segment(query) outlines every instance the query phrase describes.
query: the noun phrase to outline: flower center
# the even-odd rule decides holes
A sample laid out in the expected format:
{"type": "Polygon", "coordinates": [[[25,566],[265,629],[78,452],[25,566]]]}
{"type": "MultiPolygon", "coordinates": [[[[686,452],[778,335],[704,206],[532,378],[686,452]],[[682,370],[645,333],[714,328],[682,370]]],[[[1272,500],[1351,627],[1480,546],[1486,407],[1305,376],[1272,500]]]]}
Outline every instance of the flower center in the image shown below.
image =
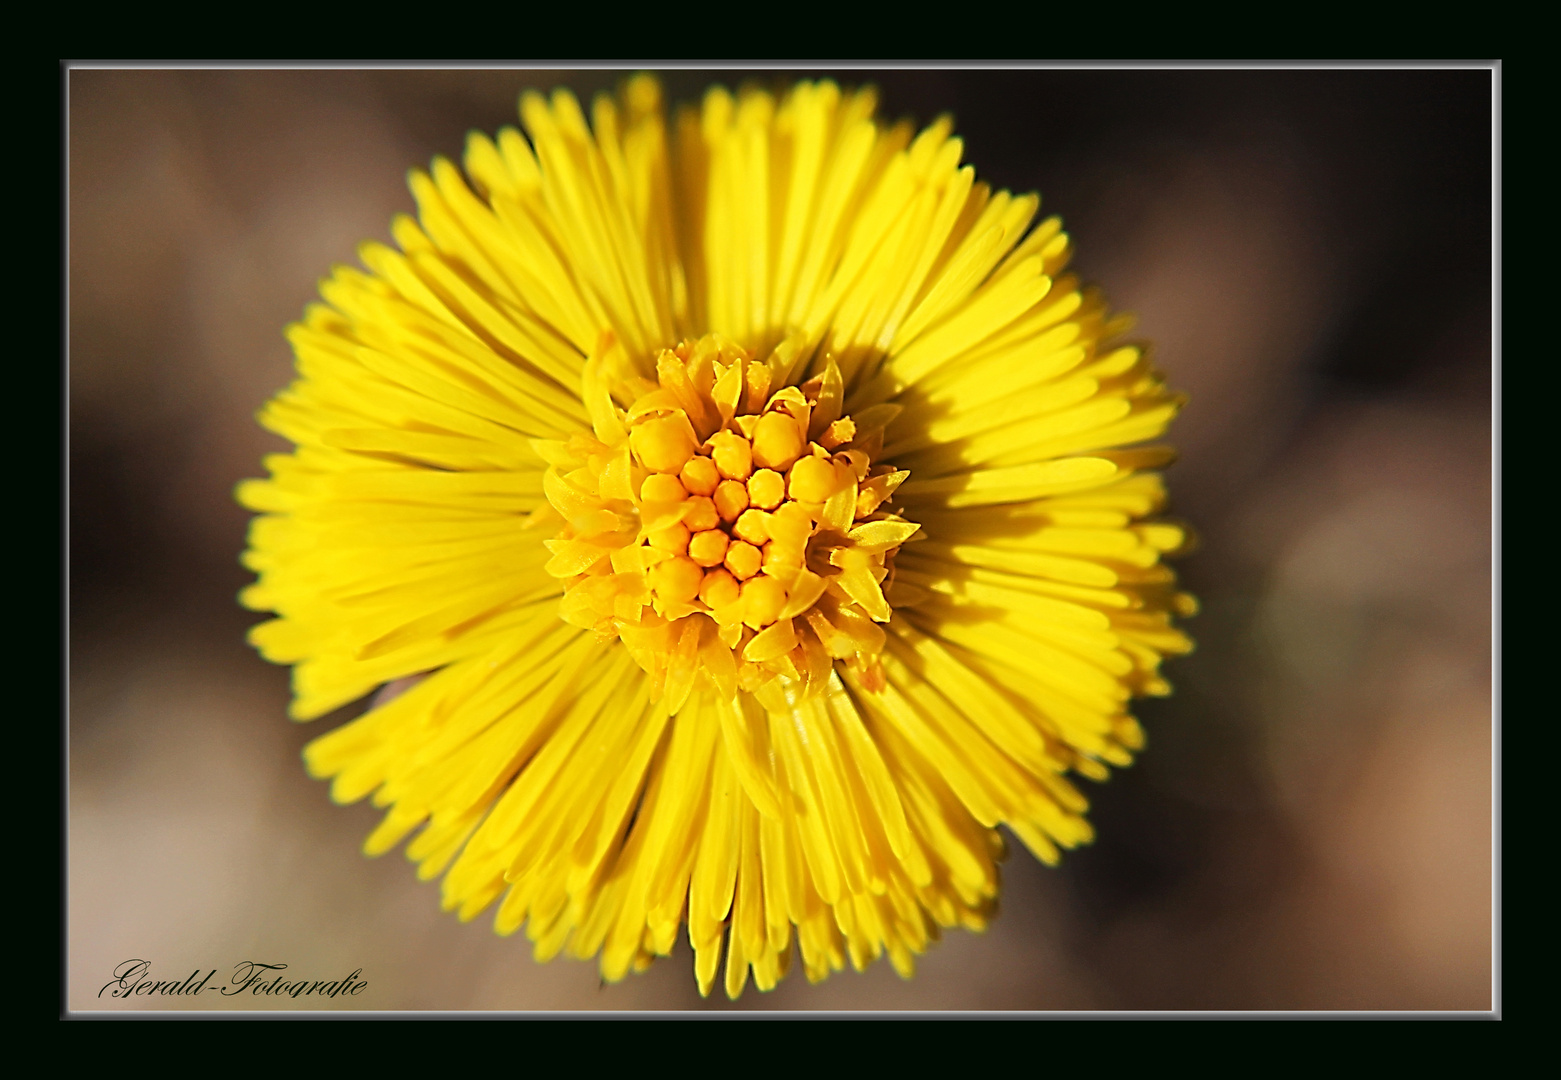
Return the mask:
{"type": "Polygon", "coordinates": [[[615,389],[630,405],[597,426],[596,435],[539,445],[552,463],[544,484],[550,506],[565,522],[551,541],[548,572],[568,581],[560,612],[567,622],[619,638],[652,678],[652,692],[676,709],[703,678],[729,696],[740,689],[766,697],[794,686],[811,693],[824,685],[836,659],[856,666],[869,687],[881,683],[877,662],[891,608],[884,591],[896,550],[920,528],[892,512],[892,493],[910,474],[874,461],[892,406],[868,410],[858,420],[842,414],[841,378],[832,361],[815,380],[769,392],[779,361],[758,362],[745,351],[713,335],[660,353],[656,382],[638,378],[615,389]]]}

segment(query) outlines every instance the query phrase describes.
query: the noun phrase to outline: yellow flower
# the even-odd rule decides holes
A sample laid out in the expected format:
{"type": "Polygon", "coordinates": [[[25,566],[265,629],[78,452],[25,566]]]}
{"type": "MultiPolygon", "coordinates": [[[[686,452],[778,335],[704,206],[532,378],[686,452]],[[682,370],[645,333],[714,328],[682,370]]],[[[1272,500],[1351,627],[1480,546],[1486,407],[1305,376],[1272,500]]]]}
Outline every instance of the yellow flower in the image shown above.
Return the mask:
{"type": "Polygon", "coordinates": [[[262,410],[262,423],[298,445],[238,494],[254,510],[245,605],[278,614],[250,635],[267,659],[295,665],[293,717],[314,719],[397,679],[426,678],[308,746],[306,763],[342,803],[369,796],[389,813],[365,844],[376,855],[420,829],[406,850],[464,920],[495,904],[501,935],[525,925],[539,958],[597,956],[608,981],[668,953],[686,924],[701,993],[710,992],[724,952],[726,992],[772,988],[798,954],[810,980],[885,954],[903,975],[943,926],[984,927],[997,896],[1002,824],[1046,863],[1092,836],[1071,772],[1099,780],[1143,744],[1129,698],[1166,692],[1158,662],[1189,647],[1170,615],[1192,611],[1160,557],[1185,543],[1181,527],[1157,521],[1167,449],[1138,445],[1161,434],[1179,405],[1099,296],[1063,272],[1070,246],[1055,217],[1033,225],[1039,202],[978,183],[945,119],[920,132],[876,122],[874,92],[803,83],[783,95],[715,90],[668,129],[656,81],[640,76],[586,117],[569,93],[521,100],[525,130],[470,137],[463,175],[444,159],[410,177],[420,216],[393,222],[397,250],[366,243],[362,271],[338,266],[291,338],[300,376],[262,410]]]}

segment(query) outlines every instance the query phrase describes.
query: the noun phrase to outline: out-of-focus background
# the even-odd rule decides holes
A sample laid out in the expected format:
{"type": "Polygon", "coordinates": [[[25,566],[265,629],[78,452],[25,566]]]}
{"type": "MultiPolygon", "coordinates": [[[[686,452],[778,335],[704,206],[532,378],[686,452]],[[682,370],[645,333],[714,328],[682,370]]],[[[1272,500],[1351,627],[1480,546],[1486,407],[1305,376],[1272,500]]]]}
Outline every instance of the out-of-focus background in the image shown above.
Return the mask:
{"type": "MultiPolygon", "coordinates": [[[[1170,473],[1175,513],[1197,523],[1203,546],[1179,567],[1204,609],[1190,625],[1199,651],[1167,667],[1177,695],[1141,706],[1150,746],[1137,765],[1092,790],[1098,841],[1048,871],[1015,844],[999,916],[987,934],[950,933],[905,983],[885,963],[811,987],[798,971],[768,996],[749,989],[738,1007],[805,1009],[1481,1009],[1492,1007],[1492,70],[837,71],[840,82],[878,84],[885,114],[924,122],[951,111],[977,174],[999,187],[1038,191],[1076,239],[1078,268],[1139,320],[1166,373],[1192,400],[1171,433],[1183,456],[1170,473]]],[[[67,1007],[124,1007],[96,996],[121,960],[147,958],[157,978],[260,960],[316,980],[362,971],[369,987],[348,1005],[303,1001],[305,1009],[727,1009],[696,996],[687,946],[643,974],[604,988],[590,963],[535,964],[524,937],[497,939],[486,916],[461,925],[398,853],[369,861],[358,848],[379,815],[366,805],[338,808],[299,763],[301,745],[354,711],[303,726],[286,720],[287,672],[262,662],[242,641],[257,616],[236,606],[247,517],[230,493],[280,442],[257,428],[252,413],[291,377],[282,328],[314,297],[316,280],[412,205],[406,169],[462,150],[466,131],[512,124],[521,90],[568,85],[583,97],[617,84],[619,71],[153,71],[69,71],[70,648],[67,1007]]],[[[681,70],[665,78],[674,100],[756,75],[681,70]]],[[[128,1007],[234,1007],[201,999],[136,998],[128,1007]]]]}

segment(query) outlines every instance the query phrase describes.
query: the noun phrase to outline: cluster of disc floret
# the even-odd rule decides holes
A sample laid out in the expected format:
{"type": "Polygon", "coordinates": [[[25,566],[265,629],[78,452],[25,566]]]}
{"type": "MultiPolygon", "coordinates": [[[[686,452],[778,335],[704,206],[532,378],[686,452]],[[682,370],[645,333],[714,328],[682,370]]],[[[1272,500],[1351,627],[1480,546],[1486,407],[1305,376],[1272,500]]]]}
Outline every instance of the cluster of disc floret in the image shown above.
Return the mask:
{"type": "Polygon", "coordinates": [[[567,622],[619,638],[652,678],[652,691],[675,709],[703,676],[728,696],[741,689],[762,696],[809,691],[824,685],[836,659],[853,665],[868,686],[880,680],[877,663],[891,609],[884,592],[896,550],[920,528],[889,511],[888,500],[909,474],[874,462],[892,406],[880,406],[856,419],[843,415],[841,381],[833,362],[814,380],[770,392],[776,367],[713,335],[659,354],[656,382],[637,378],[615,388],[624,410],[604,398],[596,405],[594,434],[535,444],[551,465],[544,482],[550,509],[565,520],[552,541],[547,571],[568,581],[560,611],[567,622]]]}

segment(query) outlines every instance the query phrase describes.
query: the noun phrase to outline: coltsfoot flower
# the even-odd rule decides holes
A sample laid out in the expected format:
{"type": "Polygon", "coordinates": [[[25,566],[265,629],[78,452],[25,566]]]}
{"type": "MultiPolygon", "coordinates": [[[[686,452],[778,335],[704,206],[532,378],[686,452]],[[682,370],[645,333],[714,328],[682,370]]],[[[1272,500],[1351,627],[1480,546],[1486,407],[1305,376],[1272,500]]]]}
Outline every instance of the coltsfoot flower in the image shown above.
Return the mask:
{"type": "Polygon", "coordinates": [[[725,959],[725,990],[771,989],[798,956],[810,980],[886,954],[903,975],[942,927],[984,928],[997,894],[1002,824],[1044,862],[1092,836],[1072,773],[1101,780],[1143,744],[1130,698],[1167,692],[1159,661],[1190,646],[1171,618],[1193,610],[1161,558],[1185,544],[1183,528],[1154,518],[1164,500],[1157,438],[1180,406],[1098,295],[1064,272],[1070,246],[1055,217],[1034,223],[1039,201],[978,183],[945,119],[920,132],[875,121],[873,92],[805,82],[782,95],[714,90],[668,132],[657,82],[642,76],[585,115],[569,93],[521,100],[525,130],[470,137],[463,175],[446,160],[410,178],[420,217],[393,222],[396,249],[365,244],[362,271],[338,266],[291,337],[300,377],[262,410],[262,422],[297,445],[239,493],[256,518],[245,563],[259,575],[243,602],[277,614],[250,635],[267,659],[295,665],[293,717],[314,719],[396,680],[412,688],[310,744],[306,763],[342,803],[369,796],[389,812],[365,845],[377,855],[416,831],[406,850],[463,920],[495,905],[499,933],[526,928],[538,956],[597,957],[608,981],[668,953],[686,926],[700,992],[709,993],[725,959]]]}

